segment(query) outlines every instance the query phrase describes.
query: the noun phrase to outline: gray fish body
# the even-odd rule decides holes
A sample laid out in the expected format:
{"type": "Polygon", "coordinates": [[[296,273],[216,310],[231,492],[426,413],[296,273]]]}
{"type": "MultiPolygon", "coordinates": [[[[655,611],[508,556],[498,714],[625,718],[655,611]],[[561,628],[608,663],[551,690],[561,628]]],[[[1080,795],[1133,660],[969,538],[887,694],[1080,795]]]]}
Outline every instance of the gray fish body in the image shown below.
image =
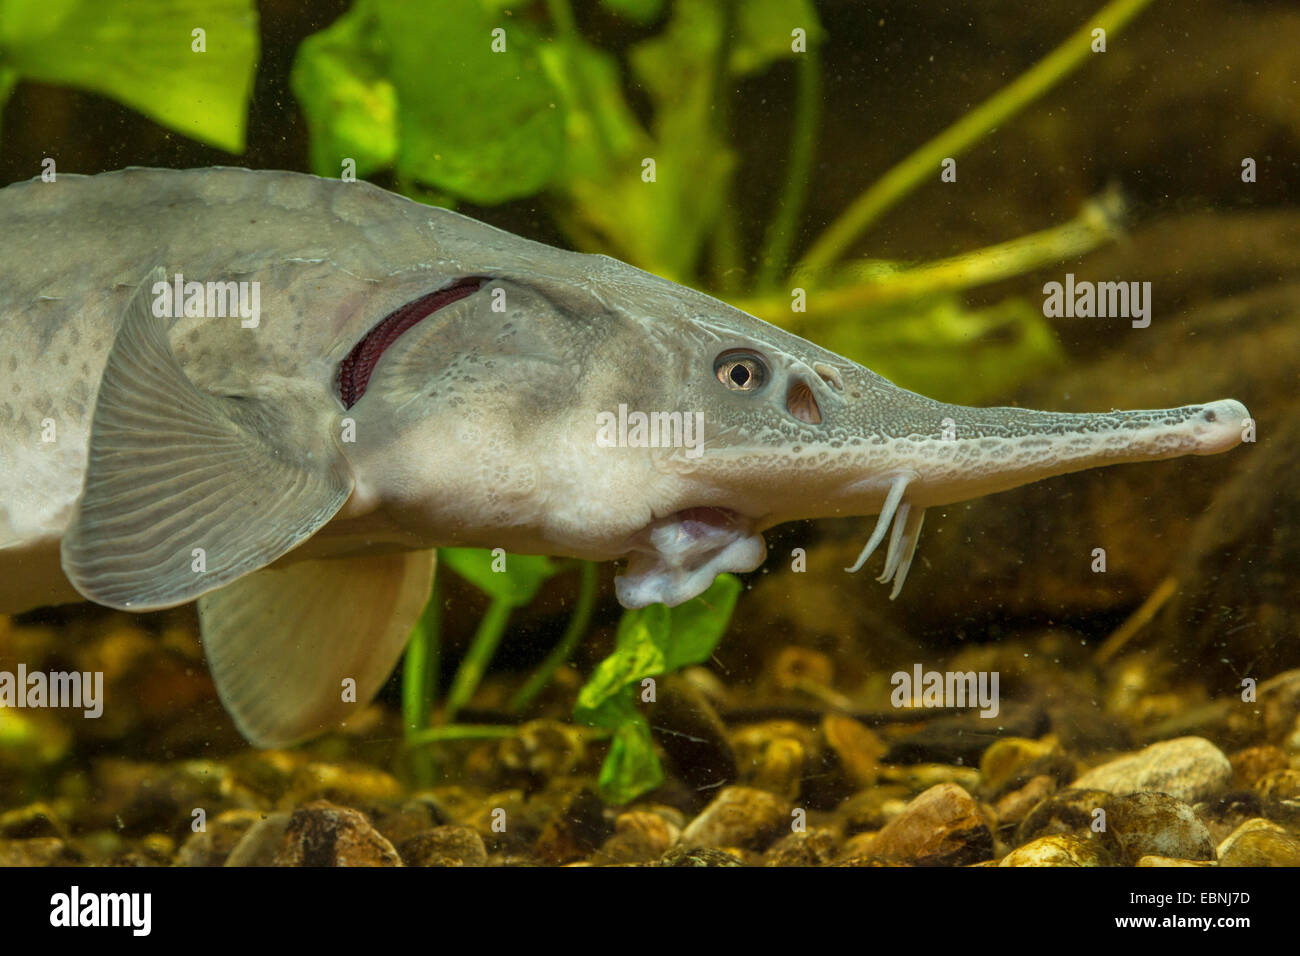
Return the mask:
{"type": "Polygon", "coordinates": [[[427,595],[436,546],[462,544],[630,562],[615,587],[625,606],[687,601],[723,571],[752,571],[764,558],[763,529],[797,518],[880,514],[856,571],[891,529],[882,581],[906,579],[925,509],[1094,465],[1224,451],[1240,441],[1248,412],[1233,399],[1169,409],[1084,415],[950,406],[898,388],[867,369],[701,294],[607,258],[557,250],[369,186],[290,173],[221,169],[141,170],[13,185],[0,198],[0,450],[0,613],[80,598],[136,611],[197,600],[210,665],[223,700],[248,738],[269,745],[302,739],[347,718],[386,678],[427,595]],[[194,282],[253,282],[259,291],[259,316],[160,315],[153,292],[177,273],[194,282]],[[387,343],[358,397],[347,397],[344,368],[378,339],[387,343]],[[386,340],[381,332],[408,308],[459,289],[428,315],[386,340]]]}

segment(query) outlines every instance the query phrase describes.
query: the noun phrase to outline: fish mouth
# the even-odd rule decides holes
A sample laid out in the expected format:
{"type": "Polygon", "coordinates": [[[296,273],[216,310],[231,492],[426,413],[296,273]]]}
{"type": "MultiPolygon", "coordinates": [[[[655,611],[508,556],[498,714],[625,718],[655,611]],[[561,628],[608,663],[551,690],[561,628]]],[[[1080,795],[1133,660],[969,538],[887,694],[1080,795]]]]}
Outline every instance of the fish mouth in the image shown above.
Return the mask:
{"type": "Polygon", "coordinates": [[[658,602],[674,607],[697,596],[708,588],[719,573],[756,570],[766,556],[765,541],[755,530],[755,521],[729,508],[714,506],[692,506],[654,521],[634,535],[628,546],[628,565],[626,571],[615,578],[615,594],[625,608],[637,608],[658,602]]]}

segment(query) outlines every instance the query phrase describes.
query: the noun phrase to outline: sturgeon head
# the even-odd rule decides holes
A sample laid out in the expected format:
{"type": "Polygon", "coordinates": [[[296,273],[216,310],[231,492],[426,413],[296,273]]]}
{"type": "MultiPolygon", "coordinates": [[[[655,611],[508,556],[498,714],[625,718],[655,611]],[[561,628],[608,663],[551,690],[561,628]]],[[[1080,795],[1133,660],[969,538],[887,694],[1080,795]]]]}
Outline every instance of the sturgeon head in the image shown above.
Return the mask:
{"type": "Polygon", "coordinates": [[[900,388],[870,370],[707,296],[607,258],[556,252],[544,271],[498,275],[394,345],[357,410],[368,432],[388,432],[380,455],[357,468],[373,476],[372,493],[391,502],[406,495],[404,526],[445,525],[449,487],[425,495],[431,462],[449,453],[478,461],[475,482],[458,470],[461,508],[489,494],[469,543],[510,548],[513,531],[532,530],[512,542],[523,549],[629,561],[614,585],[624,607],[682,603],[704,591],[718,573],[753,571],[765,557],[763,530],[794,519],[880,515],[852,571],[858,571],[888,535],[881,582],[893,582],[891,597],[898,596],[913,560],[926,509],[1001,491],[1051,476],[1102,465],[1222,452],[1240,442],[1250,420],[1245,406],[1231,398],[1167,409],[1068,414],[1009,407],[977,408],[946,404],[900,388]],[[449,393],[460,396],[458,425],[450,428],[443,412],[449,393]],[[455,437],[468,422],[469,442],[455,437]]]}

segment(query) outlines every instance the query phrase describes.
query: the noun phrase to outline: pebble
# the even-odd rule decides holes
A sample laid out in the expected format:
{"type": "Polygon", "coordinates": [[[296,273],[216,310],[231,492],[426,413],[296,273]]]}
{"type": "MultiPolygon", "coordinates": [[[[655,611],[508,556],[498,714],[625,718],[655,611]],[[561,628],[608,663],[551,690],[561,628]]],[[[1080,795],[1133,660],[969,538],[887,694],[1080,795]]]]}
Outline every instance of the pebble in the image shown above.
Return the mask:
{"type": "Polygon", "coordinates": [[[856,789],[868,788],[875,783],[879,775],[881,758],[888,748],[875,733],[859,721],[842,715],[828,714],[822,719],[821,732],[829,750],[834,754],[840,771],[856,789]]]}
{"type": "Polygon", "coordinates": [[[671,850],[653,865],[667,867],[737,867],[745,865],[744,861],[736,855],[717,849],[706,847],[690,847],[680,846],[671,850]]]}
{"type": "Polygon", "coordinates": [[[554,720],[534,720],[521,725],[512,736],[501,741],[497,747],[494,764],[498,772],[505,775],[494,782],[509,785],[521,785],[535,790],[553,778],[564,777],[572,773],[586,758],[586,743],[580,728],[554,720]]]}
{"type": "Polygon", "coordinates": [[[681,832],[679,827],[665,818],[663,814],[648,810],[638,809],[622,813],[615,819],[615,832],[602,846],[599,853],[600,859],[613,863],[632,863],[651,862],[663,856],[676,842],[681,832]]]}
{"type": "Polygon", "coordinates": [[[277,852],[289,824],[290,813],[283,811],[268,814],[252,825],[239,840],[226,858],[224,865],[228,867],[250,866],[263,867],[274,865],[277,852]]]}
{"type": "Polygon", "coordinates": [[[1105,805],[1105,829],[1099,835],[1116,859],[1128,865],[1134,865],[1141,857],[1151,855],[1187,860],[1215,860],[1215,847],[1208,829],[1196,816],[1191,807],[1164,793],[1148,791],[1113,797],[1105,805]]]}
{"type": "Polygon", "coordinates": [[[604,817],[604,805],[593,789],[584,787],[570,795],[556,809],[544,826],[536,844],[536,852],[542,862],[552,865],[568,863],[587,858],[609,835],[612,828],[604,817]]]}
{"type": "Polygon", "coordinates": [[[1259,779],[1271,771],[1289,768],[1289,759],[1284,750],[1272,745],[1262,745],[1247,748],[1234,753],[1229,757],[1233,770],[1233,786],[1244,788],[1253,787],[1259,779]]]}
{"type": "Polygon", "coordinates": [[[1137,867],[1211,867],[1218,866],[1218,862],[1205,860],[1188,860],[1152,855],[1140,857],[1136,864],[1137,867]]]}
{"type": "Polygon", "coordinates": [[[1068,834],[1057,834],[1039,838],[1012,851],[996,865],[1003,867],[1102,867],[1112,865],[1110,858],[1099,841],[1068,834]]]}
{"type": "Polygon", "coordinates": [[[228,810],[207,821],[203,831],[191,833],[181,846],[175,861],[177,866],[208,867],[222,866],[246,833],[266,816],[263,812],[247,809],[228,810]]]}
{"type": "Polygon", "coordinates": [[[681,845],[689,847],[737,847],[762,851],[782,834],[789,831],[792,821],[791,808],[787,801],[766,791],[749,787],[733,786],[724,789],[684,830],[681,837],[681,845]]]}
{"type": "Polygon", "coordinates": [[[1015,843],[1023,845],[1041,836],[1070,833],[1087,837],[1095,820],[1097,810],[1103,808],[1112,795],[1105,791],[1068,789],[1059,792],[1044,800],[1031,810],[1021,823],[1017,831],[1015,843]]]}
{"type": "Polygon", "coordinates": [[[400,847],[400,854],[406,866],[417,867],[481,867],[487,864],[488,854],[481,836],[473,828],[454,824],[431,828],[406,840],[400,847]]]}
{"type": "Polygon", "coordinates": [[[350,867],[402,866],[401,858],[391,843],[376,830],[361,812],[324,801],[315,801],[292,812],[274,862],[278,866],[350,867]]]}
{"type": "Polygon", "coordinates": [[[0,813],[0,838],[17,839],[25,839],[43,837],[66,839],[68,834],[60,821],[60,815],[50,804],[42,802],[36,802],[26,806],[0,813]]]}
{"type": "Polygon", "coordinates": [[[1040,740],[1013,737],[997,740],[986,749],[980,763],[981,793],[990,799],[997,799],[1024,786],[1033,777],[1048,776],[1064,785],[1076,776],[1076,766],[1073,760],[1062,753],[1056,736],[1050,735],[1040,740]]]}
{"type": "Polygon", "coordinates": [[[958,866],[992,858],[994,849],[993,826],[983,808],[961,787],[953,783],[941,783],[930,788],[911,801],[904,810],[880,831],[871,845],[871,854],[884,860],[931,866],[958,866]]]}
{"type": "Polygon", "coordinates": [[[1293,867],[1300,866],[1300,840],[1280,826],[1262,818],[1254,818],[1244,822],[1218,846],[1219,865],[1225,867],[1293,867]]]}
{"type": "Polygon", "coordinates": [[[1072,784],[1072,789],[1095,789],[1120,794],[1142,791],[1160,791],[1189,804],[1202,801],[1227,786],[1232,777],[1233,769],[1227,757],[1212,743],[1200,737],[1182,737],[1153,744],[1140,751],[1120,757],[1087,771],[1072,784]]]}
{"type": "Polygon", "coordinates": [[[788,834],[769,847],[762,858],[764,866],[787,867],[824,866],[833,861],[838,851],[839,840],[834,830],[826,827],[815,827],[807,831],[788,834]]]}
{"type": "Polygon", "coordinates": [[[1259,795],[1267,816],[1281,823],[1292,824],[1300,823],[1300,770],[1286,768],[1269,771],[1256,781],[1254,789],[1259,795]]]}
{"type": "Polygon", "coordinates": [[[764,789],[792,801],[799,797],[805,766],[811,754],[816,753],[816,736],[814,730],[792,721],[772,720],[746,726],[732,734],[731,738],[740,781],[746,785],[764,789]]]}
{"type": "Polygon", "coordinates": [[[76,853],[64,840],[54,837],[37,837],[26,839],[0,839],[0,867],[34,867],[65,866],[78,862],[76,853]]]}
{"type": "Polygon", "coordinates": [[[1293,669],[1273,676],[1258,685],[1256,698],[1262,709],[1265,729],[1270,739],[1282,740],[1295,730],[1300,714],[1300,669],[1293,669]]]}
{"type": "Polygon", "coordinates": [[[1040,775],[1032,778],[1019,789],[1009,792],[999,799],[994,808],[1000,827],[1017,825],[1023,821],[1035,807],[1050,797],[1056,791],[1057,783],[1051,776],[1040,775]]]}
{"type": "Polygon", "coordinates": [[[842,803],[835,812],[835,817],[843,832],[851,835],[866,830],[878,830],[902,812],[906,807],[913,792],[907,787],[897,784],[885,784],[861,791],[842,803]]]}

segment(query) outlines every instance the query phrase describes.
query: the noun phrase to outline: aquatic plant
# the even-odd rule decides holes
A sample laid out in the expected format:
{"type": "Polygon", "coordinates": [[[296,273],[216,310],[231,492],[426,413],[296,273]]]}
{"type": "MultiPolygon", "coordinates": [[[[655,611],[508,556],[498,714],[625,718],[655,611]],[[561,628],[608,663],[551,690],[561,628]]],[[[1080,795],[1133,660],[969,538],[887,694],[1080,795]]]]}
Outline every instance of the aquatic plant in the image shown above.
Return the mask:
{"type": "Polygon", "coordinates": [[[20,79],[70,86],[106,95],[177,132],[236,154],[244,151],[247,113],[259,54],[258,20],[253,0],[0,0],[0,109],[20,79]]]}

